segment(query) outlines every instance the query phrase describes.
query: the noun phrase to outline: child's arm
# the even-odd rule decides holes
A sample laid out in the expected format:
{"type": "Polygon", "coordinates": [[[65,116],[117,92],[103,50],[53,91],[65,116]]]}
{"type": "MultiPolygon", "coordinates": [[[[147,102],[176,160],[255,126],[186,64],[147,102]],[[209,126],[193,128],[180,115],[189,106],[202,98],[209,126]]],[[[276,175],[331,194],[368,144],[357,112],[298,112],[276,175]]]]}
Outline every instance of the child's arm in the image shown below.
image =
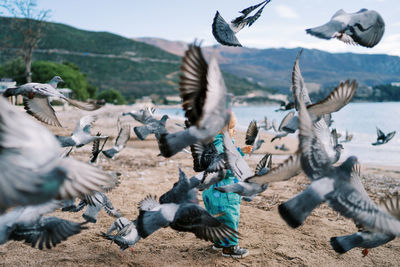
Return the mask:
{"type": "Polygon", "coordinates": [[[244,153],[245,154],[249,154],[251,152],[252,148],[252,147],[251,145],[247,145],[245,146],[241,148],[240,147],[240,151],[244,153]]]}

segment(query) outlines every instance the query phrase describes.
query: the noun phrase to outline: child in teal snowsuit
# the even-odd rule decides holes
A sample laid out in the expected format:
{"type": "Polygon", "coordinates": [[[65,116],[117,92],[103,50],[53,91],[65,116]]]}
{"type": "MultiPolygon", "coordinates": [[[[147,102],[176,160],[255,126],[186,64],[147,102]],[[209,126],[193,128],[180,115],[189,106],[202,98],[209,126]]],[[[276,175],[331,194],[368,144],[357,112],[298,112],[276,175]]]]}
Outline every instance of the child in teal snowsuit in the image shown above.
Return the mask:
{"type": "MultiPolygon", "coordinates": [[[[241,196],[235,193],[223,193],[213,189],[216,187],[236,183],[240,180],[234,176],[230,170],[228,170],[224,179],[210,187],[209,189],[203,192],[203,199],[205,207],[211,215],[223,214],[215,218],[237,231],[240,217],[240,212],[241,196]]],[[[235,257],[236,254],[239,253],[237,257],[241,258],[245,257],[248,253],[246,249],[242,249],[238,247],[238,239],[233,237],[233,241],[227,239],[223,242],[218,244],[214,244],[214,249],[224,248],[222,256],[227,256],[228,255],[235,257]],[[236,253],[228,253],[224,254],[226,248],[233,248],[230,250],[237,250],[236,253]]],[[[219,154],[223,153],[223,134],[219,133],[215,138],[213,142],[219,154]]],[[[232,138],[235,133],[236,119],[233,114],[233,117],[228,125],[224,130],[227,130],[232,138]]],[[[237,148],[241,155],[245,155],[240,148],[237,148]]],[[[247,154],[251,148],[245,147],[247,154]]]]}

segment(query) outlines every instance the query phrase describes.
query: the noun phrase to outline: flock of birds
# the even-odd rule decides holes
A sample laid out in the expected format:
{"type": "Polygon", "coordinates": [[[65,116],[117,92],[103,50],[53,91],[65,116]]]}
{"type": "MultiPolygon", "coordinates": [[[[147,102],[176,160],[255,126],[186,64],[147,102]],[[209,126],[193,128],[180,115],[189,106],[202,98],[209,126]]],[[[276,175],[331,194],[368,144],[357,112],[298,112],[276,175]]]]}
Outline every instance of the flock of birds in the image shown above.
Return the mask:
{"type": "MultiPolygon", "coordinates": [[[[158,199],[150,194],[138,204],[139,216],[133,220],[123,217],[120,211],[114,207],[106,194],[120,183],[121,174],[114,171],[104,171],[97,163],[100,154],[112,159],[123,150],[130,138],[131,126],[117,121],[119,135],[110,149],[104,149],[108,136],[91,133],[91,127],[98,117],[94,115],[88,115],[81,118],[70,136],[56,136],[45,127],[11,105],[5,99],[0,98],[0,226],[0,245],[12,240],[21,240],[35,247],[49,249],[87,228],[87,222],[96,223],[99,211],[103,208],[109,215],[117,218],[106,232],[100,232],[103,237],[117,244],[122,251],[164,227],[170,227],[178,231],[194,233],[197,238],[215,242],[239,237],[239,233],[218,220],[198,204],[197,190],[203,190],[223,179],[227,170],[231,170],[240,182],[216,188],[222,192],[236,192],[248,201],[267,189],[270,183],[287,180],[303,171],[311,182],[304,191],[278,206],[280,217],[292,228],[302,225],[313,209],[325,202],[333,209],[345,217],[352,219],[360,230],[352,235],[332,237],[330,241],[333,249],[339,253],[344,253],[355,247],[372,248],[386,243],[400,235],[400,196],[389,195],[381,201],[379,206],[370,199],[362,184],[359,164],[356,157],[352,156],[339,165],[333,165],[339,160],[343,147],[334,128],[331,132],[331,114],[338,111],[350,102],[357,89],[357,82],[348,80],[339,84],[326,98],[316,104],[311,102],[299,65],[301,50],[295,61],[292,73],[292,90],[294,102],[280,106],[280,110],[296,109],[284,118],[279,126],[269,124],[267,117],[258,127],[256,121],[251,122],[246,133],[246,144],[252,146],[251,154],[260,147],[264,141],[260,139],[259,127],[269,130],[273,127],[277,133],[273,140],[299,131],[299,145],[297,151],[276,167],[272,167],[272,154],[265,154],[253,172],[235,147],[228,133],[224,133],[224,154],[218,154],[212,140],[230,120],[233,96],[228,93],[216,57],[206,61],[199,45],[195,43],[190,45],[182,60],[179,88],[186,120],[180,131],[170,133],[166,129],[167,114],[159,120],[154,117],[154,109],[149,108],[123,113],[122,116],[131,116],[143,125],[134,127],[133,131],[141,141],[151,134],[155,135],[161,155],[167,158],[183,151],[191,154],[193,158],[193,170],[198,173],[190,178],[180,169],[178,181],[158,199]],[[83,216],[86,222],[74,222],[46,215],[58,209],[71,212],[79,212],[86,207],[83,216]],[[87,164],[69,156],[72,148],[86,145],[93,142],[92,155],[87,164]],[[76,197],[81,201],[75,205],[76,197]]],[[[363,9],[352,15],[339,10],[327,24],[306,31],[320,38],[337,38],[348,43],[356,43],[369,47],[374,46],[381,39],[384,29],[383,19],[376,12],[363,9]]],[[[81,109],[92,111],[102,106],[95,102],[82,102],[67,98],[57,91],[57,84],[63,80],[57,75],[48,84],[30,83],[5,91],[4,96],[23,95],[26,112],[45,124],[62,126],[50,104],[50,97],[60,98],[81,109]]],[[[218,12],[214,18],[213,33],[218,41],[226,45],[241,46],[234,34],[247,25],[252,26],[270,0],[240,11],[242,15],[227,24],[218,12]],[[254,17],[248,15],[259,7],[254,17]]],[[[393,137],[394,133],[386,135],[378,129],[378,139],[376,144],[385,143],[393,137]]],[[[352,136],[346,133],[345,141],[350,141],[352,136]]],[[[286,150],[284,145],[276,149],[286,150]]]]}

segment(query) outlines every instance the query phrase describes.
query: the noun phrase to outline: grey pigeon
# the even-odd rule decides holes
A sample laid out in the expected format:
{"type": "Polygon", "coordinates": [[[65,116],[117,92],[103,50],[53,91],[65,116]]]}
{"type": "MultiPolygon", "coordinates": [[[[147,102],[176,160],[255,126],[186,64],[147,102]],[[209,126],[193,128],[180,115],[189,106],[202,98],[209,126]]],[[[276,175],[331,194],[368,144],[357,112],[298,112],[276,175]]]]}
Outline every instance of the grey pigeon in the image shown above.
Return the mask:
{"type": "Polygon", "coordinates": [[[295,112],[293,111],[291,111],[283,118],[278,128],[277,129],[275,124],[273,124],[274,129],[277,133],[271,140],[271,142],[284,137],[288,135],[289,133],[293,133],[293,131],[288,131],[284,130],[284,128],[291,119],[295,116],[295,112]]]}
{"type": "Polygon", "coordinates": [[[90,111],[95,110],[102,106],[95,103],[87,103],[74,100],[67,98],[56,89],[58,83],[64,81],[58,76],[54,76],[48,84],[34,83],[28,83],[15,88],[10,88],[5,91],[3,95],[6,97],[14,95],[22,95],[27,98],[25,98],[24,104],[26,111],[40,121],[47,124],[62,127],[56,116],[54,110],[50,104],[49,97],[54,97],[59,98],[65,100],[69,103],[81,109],[90,111]]]}
{"type": "MultiPolygon", "coordinates": [[[[98,159],[98,157],[103,150],[104,147],[108,139],[109,138],[105,138],[103,143],[101,147],[100,146],[100,139],[95,139],[93,142],[92,150],[92,154],[89,162],[93,164],[96,164],[98,159]]],[[[96,135],[97,136],[101,136],[101,133],[98,132],[96,135]]]]}
{"type": "Polygon", "coordinates": [[[83,117],[77,122],[77,123],[73,132],[71,136],[57,136],[56,134],[56,137],[59,141],[62,147],[67,147],[71,146],[82,147],[82,146],[91,142],[97,139],[105,139],[109,137],[107,136],[102,136],[94,135],[96,136],[91,135],[90,130],[93,124],[97,119],[98,117],[95,115],[87,115],[83,117]]]}
{"type": "Polygon", "coordinates": [[[118,127],[118,135],[116,139],[115,144],[112,148],[102,151],[102,152],[106,157],[110,158],[114,158],[115,155],[120,152],[125,148],[127,142],[129,142],[131,129],[129,124],[125,124],[123,125],[118,127]]]}
{"type": "Polygon", "coordinates": [[[155,111],[155,109],[153,108],[147,107],[149,108],[141,109],[138,111],[132,110],[134,111],[126,112],[122,113],[122,116],[126,116],[130,115],[131,116],[136,120],[141,123],[145,124],[146,119],[150,116],[153,116],[155,111]]]}
{"type": "Polygon", "coordinates": [[[345,139],[340,141],[341,143],[350,142],[353,138],[353,134],[349,134],[348,130],[346,128],[346,132],[345,139]]]}
{"type": "MultiPolygon", "coordinates": [[[[347,79],[346,83],[341,82],[326,98],[316,104],[312,104],[303,78],[301,72],[299,62],[303,50],[300,50],[293,67],[292,74],[292,85],[291,89],[293,94],[295,110],[298,110],[299,106],[298,102],[300,97],[302,97],[309,112],[313,122],[319,120],[321,116],[326,120],[328,127],[331,123],[331,118],[330,113],[337,112],[344,106],[348,104],[354,95],[357,88],[357,84],[354,80],[350,83],[347,79]]],[[[283,132],[294,133],[298,128],[298,116],[292,116],[282,127],[283,132]]]]}
{"type": "Polygon", "coordinates": [[[251,145],[252,147],[250,154],[250,155],[255,151],[259,149],[264,141],[263,139],[260,139],[260,136],[259,129],[255,120],[251,121],[247,129],[245,139],[245,144],[247,145],[251,145]]]}
{"type": "MultiPolygon", "coordinates": [[[[341,254],[346,252],[356,247],[365,248],[362,252],[364,256],[368,255],[368,249],[377,247],[384,244],[388,243],[396,237],[395,235],[372,231],[363,227],[359,225],[359,231],[351,235],[332,237],[330,241],[332,248],[337,252],[341,254]]],[[[387,196],[380,201],[380,206],[390,214],[398,220],[400,220],[400,199],[398,194],[387,196]]],[[[370,199],[362,184],[360,176],[360,169],[359,165],[356,165],[351,176],[350,182],[362,195],[364,197],[370,199]]]]}
{"type": "Polygon", "coordinates": [[[275,150],[288,151],[290,150],[284,145],[286,144],[282,144],[281,146],[276,145],[275,148],[275,150]]]}
{"type": "Polygon", "coordinates": [[[322,39],[327,39],[336,38],[348,44],[358,44],[365,47],[371,48],[378,44],[384,34],[385,28],[385,24],[379,13],[373,10],[368,10],[364,8],[354,13],[347,13],[342,9],[339,10],[334,14],[329,22],[319,27],[311,28],[306,30],[307,33],[322,39]]]}
{"type": "Polygon", "coordinates": [[[193,170],[197,172],[203,172],[201,171],[210,172],[216,172],[225,168],[224,154],[219,154],[215,147],[215,145],[211,142],[207,144],[203,144],[202,142],[196,142],[190,146],[193,159],[193,170]]]}
{"type": "MultiPolygon", "coordinates": [[[[268,188],[269,184],[268,183],[262,184],[255,183],[244,180],[245,181],[240,181],[236,183],[218,187],[214,188],[217,190],[224,193],[233,192],[243,196],[243,199],[247,201],[252,201],[255,196],[260,193],[264,191],[268,188]]],[[[266,154],[260,161],[257,165],[255,172],[256,176],[265,174],[271,169],[272,161],[272,154],[266,154]]]]}
{"type": "Polygon", "coordinates": [[[377,131],[377,141],[374,143],[371,144],[375,146],[377,145],[381,145],[386,143],[390,141],[394,136],[396,132],[396,131],[391,132],[385,135],[378,127],[376,127],[377,131]]]}
{"type": "Polygon", "coordinates": [[[295,107],[295,103],[291,101],[286,101],[280,100],[279,103],[280,103],[280,107],[279,108],[275,110],[275,112],[282,111],[287,111],[293,109],[295,107]]]}
{"type": "Polygon", "coordinates": [[[182,106],[185,111],[185,115],[191,125],[188,129],[174,133],[166,134],[162,134],[158,141],[159,148],[161,153],[164,157],[171,157],[186,147],[198,141],[206,143],[209,143],[222,128],[229,122],[230,116],[230,104],[229,97],[222,75],[215,57],[211,58],[208,65],[202,54],[200,47],[195,44],[191,44],[183,57],[181,68],[180,87],[181,97],[183,102],[182,106]]]}
{"type": "Polygon", "coordinates": [[[195,233],[196,237],[207,241],[218,242],[222,240],[231,240],[238,237],[238,233],[228,226],[222,223],[212,216],[203,208],[197,204],[188,202],[178,204],[176,203],[159,204],[154,197],[148,196],[141,202],[140,213],[137,222],[137,227],[139,234],[142,238],[145,238],[162,227],[170,227],[175,230],[185,232],[190,232],[195,233]],[[149,206],[150,208],[143,210],[142,206],[149,206]]]}
{"type": "Polygon", "coordinates": [[[87,195],[80,201],[87,205],[87,210],[83,213],[82,217],[87,221],[92,223],[96,223],[97,219],[97,216],[101,209],[101,208],[105,208],[104,209],[109,216],[116,217],[121,217],[122,215],[119,210],[115,209],[110,200],[105,194],[101,192],[97,192],[92,195],[87,195]]]}
{"type": "Polygon", "coordinates": [[[217,11],[213,21],[212,28],[212,32],[216,40],[220,43],[224,45],[231,46],[242,46],[236,38],[235,34],[241,30],[246,26],[250,26],[260,17],[262,12],[264,8],[271,0],[266,0],[256,5],[254,5],[240,11],[241,15],[233,20],[228,24],[217,11]],[[261,7],[253,16],[249,16],[250,13],[255,10],[261,6],[261,7]]]}
{"type": "Polygon", "coordinates": [[[268,130],[272,129],[272,125],[269,120],[267,116],[264,116],[264,120],[259,123],[259,127],[265,129],[263,130],[270,131],[268,130]]]}
{"type": "Polygon", "coordinates": [[[315,140],[315,132],[312,125],[311,119],[303,102],[299,101],[300,103],[299,116],[301,163],[303,170],[312,182],[304,191],[279,206],[278,210],[281,216],[289,226],[295,228],[301,225],[315,207],[326,201],[330,207],[339,212],[340,214],[369,229],[387,234],[400,235],[400,222],[369,199],[364,196],[359,190],[350,183],[350,179],[354,166],[357,162],[357,158],[353,156],[350,157],[340,165],[336,167],[332,166],[331,160],[322,146],[315,140]]]}
{"type": "Polygon", "coordinates": [[[131,221],[124,217],[119,217],[121,218],[116,219],[110,227],[107,232],[108,233],[101,232],[101,235],[105,238],[117,244],[120,248],[121,254],[125,249],[129,248],[133,251],[133,247],[141,238],[137,230],[137,220],[131,221]],[[118,232],[114,235],[110,234],[115,230],[118,232]]]}
{"type": "Polygon", "coordinates": [[[30,205],[42,203],[54,198],[69,199],[98,191],[102,191],[102,187],[112,187],[114,183],[113,178],[94,166],[69,158],[60,158],[61,148],[58,141],[49,130],[12,106],[5,100],[0,97],[0,148],[0,214],[6,209],[12,206],[23,205],[30,205]]]}
{"type": "Polygon", "coordinates": [[[62,211],[78,212],[87,207],[86,211],[81,216],[88,222],[92,223],[96,223],[98,214],[103,207],[108,215],[114,217],[118,218],[122,216],[119,210],[115,209],[112,204],[109,198],[102,192],[96,192],[92,195],[87,195],[82,198],[78,204],[79,205],[74,205],[74,201],[67,201],[63,203],[62,211]]]}
{"type": "Polygon", "coordinates": [[[3,244],[9,240],[22,240],[34,247],[37,245],[39,249],[43,249],[44,245],[48,250],[65,240],[70,236],[80,233],[83,228],[84,230],[83,224],[69,221],[55,217],[47,217],[42,215],[52,212],[61,206],[59,202],[55,201],[51,201],[46,203],[34,206],[18,207],[1,216],[0,217],[0,244],[3,244]]]}
{"type": "Polygon", "coordinates": [[[162,134],[168,134],[168,133],[165,127],[166,126],[166,122],[169,117],[168,115],[163,115],[161,119],[159,120],[156,119],[151,115],[144,120],[145,125],[141,126],[138,126],[134,127],[134,131],[137,137],[141,140],[145,140],[148,135],[153,133],[157,136],[156,137],[161,135],[162,134]]]}

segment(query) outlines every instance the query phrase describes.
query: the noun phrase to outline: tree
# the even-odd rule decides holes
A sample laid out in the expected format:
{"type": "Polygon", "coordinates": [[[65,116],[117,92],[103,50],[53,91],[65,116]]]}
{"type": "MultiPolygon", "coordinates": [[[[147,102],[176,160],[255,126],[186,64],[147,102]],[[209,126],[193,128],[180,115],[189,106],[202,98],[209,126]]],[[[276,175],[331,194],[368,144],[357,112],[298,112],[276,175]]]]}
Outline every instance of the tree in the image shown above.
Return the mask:
{"type": "Polygon", "coordinates": [[[21,35],[22,41],[21,53],[25,64],[25,72],[26,82],[32,82],[32,74],[31,70],[32,60],[32,54],[40,39],[41,32],[49,16],[50,10],[36,10],[37,5],[36,0],[3,0],[0,4],[0,6],[9,12],[13,16],[20,19],[24,23],[20,23],[19,24],[17,20],[13,25],[14,29],[21,35]]]}
{"type": "Polygon", "coordinates": [[[118,105],[126,104],[126,101],[122,94],[118,91],[114,89],[110,89],[102,91],[98,94],[97,99],[103,99],[108,103],[110,103],[118,105]]]}

